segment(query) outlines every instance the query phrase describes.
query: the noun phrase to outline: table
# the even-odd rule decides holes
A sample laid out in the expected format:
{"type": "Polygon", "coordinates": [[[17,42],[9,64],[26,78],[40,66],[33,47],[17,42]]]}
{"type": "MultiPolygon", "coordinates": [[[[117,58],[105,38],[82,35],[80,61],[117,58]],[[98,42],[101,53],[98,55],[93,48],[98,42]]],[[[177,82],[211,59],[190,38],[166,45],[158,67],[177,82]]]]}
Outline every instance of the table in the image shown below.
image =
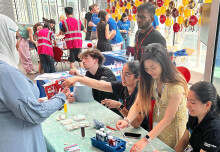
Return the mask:
{"type": "MultiPolygon", "coordinates": [[[[66,130],[64,126],[54,119],[59,115],[64,113],[63,109],[54,113],[47,119],[42,123],[42,127],[43,133],[46,139],[49,146],[48,148],[59,152],[63,151],[63,149],[69,145],[78,144],[81,152],[99,152],[102,151],[92,146],[90,138],[95,136],[96,129],[92,126],[85,128],[85,138],[81,137],[81,128],[71,131],[66,130]]],[[[67,118],[71,118],[73,115],[82,114],[86,117],[86,121],[91,122],[95,119],[102,122],[106,125],[104,126],[108,125],[115,128],[115,125],[118,120],[122,119],[121,117],[102,105],[95,101],[89,102],[84,102],[67,103],[67,118]]],[[[150,143],[158,150],[165,152],[174,152],[174,150],[158,139],[155,139],[150,143]]],[[[130,132],[141,133],[143,138],[148,132],[140,127],[137,130],[131,127],[124,130],[130,132]]],[[[123,140],[125,140],[122,135],[120,131],[113,131],[111,129],[113,135],[123,140]]],[[[145,148],[145,152],[151,152],[153,151],[149,144],[145,148]]],[[[139,140],[135,139],[128,138],[130,142],[134,143],[139,140]]],[[[129,151],[132,145],[126,144],[126,151],[129,151]]],[[[105,128],[105,132],[109,130],[108,128],[105,128]]]]}
{"type": "Polygon", "coordinates": [[[105,56],[105,60],[104,65],[112,65],[110,64],[114,65],[115,60],[116,62],[120,62],[124,63],[128,60],[128,56],[125,54],[125,50],[121,50],[119,51],[111,51],[103,52],[101,53],[105,56]]]}

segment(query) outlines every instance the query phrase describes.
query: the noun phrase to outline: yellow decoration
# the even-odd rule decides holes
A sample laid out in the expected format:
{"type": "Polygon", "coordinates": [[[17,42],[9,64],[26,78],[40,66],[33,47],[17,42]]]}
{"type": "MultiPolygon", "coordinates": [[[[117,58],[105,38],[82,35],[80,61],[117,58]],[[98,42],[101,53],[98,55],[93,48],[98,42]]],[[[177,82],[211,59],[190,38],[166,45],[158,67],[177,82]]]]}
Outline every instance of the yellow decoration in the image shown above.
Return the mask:
{"type": "Polygon", "coordinates": [[[136,16],[137,15],[133,14],[133,21],[136,21],[136,16]]]}
{"type": "Polygon", "coordinates": [[[114,14],[112,14],[112,18],[115,20],[116,15],[114,14]]]}
{"type": "Polygon", "coordinates": [[[122,14],[123,13],[125,12],[125,7],[121,7],[122,14]]]}
{"type": "Polygon", "coordinates": [[[169,6],[169,4],[170,0],[164,0],[164,6],[169,6]]]}
{"type": "Polygon", "coordinates": [[[114,2],[114,0],[111,0],[111,2],[114,2]]]}
{"type": "Polygon", "coordinates": [[[67,104],[65,102],[64,107],[64,112],[67,113],[67,104]]]}
{"type": "Polygon", "coordinates": [[[117,9],[115,9],[115,14],[118,15],[119,14],[119,10],[117,9]]]}
{"type": "Polygon", "coordinates": [[[155,14],[158,16],[162,15],[161,14],[161,9],[157,8],[155,14]]]}
{"type": "Polygon", "coordinates": [[[189,1],[190,0],[182,0],[182,3],[184,6],[188,5],[189,1]]]}
{"type": "Polygon", "coordinates": [[[160,10],[160,14],[165,14],[166,11],[166,7],[164,6],[162,6],[160,10]]]}
{"type": "Polygon", "coordinates": [[[122,19],[121,18],[121,14],[119,12],[118,16],[118,20],[122,19]]]}
{"type": "Polygon", "coordinates": [[[135,0],[135,6],[138,7],[139,5],[139,1],[137,0],[135,0]]]}
{"type": "Polygon", "coordinates": [[[138,3],[138,5],[139,7],[142,3],[140,0],[138,3]]]}
{"type": "Polygon", "coordinates": [[[165,22],[165,25],[168,26],[172,26],[173,24],[173,19],[167,18],[165,22]]]}
{"type": "Polygon", "coordinates": [[[131,9],[131,3],[129,1],[127,4],[127,9],[131,9]]]}
{"type": "Polygon", "coordinates": [[[191,15],[195,15],[195,12],[192,8],[191,13],[192,11],[191,15]]]}
{"type": "Polygon", "coordinates": [[[116,6],[117,9],[120,9],[119,3],[117,3],[116,6]]]}
{"type": "Polygon", "coordinates": [[[184,15],[185,17],[189,17],[191,14],[191,13],[190,9],[186,9],[185,11],[184,9],[184,15]]]}
{"type": "Polygon", "coordinates": [[[183,16],[179,16],[177,20],[178,24],[180,24],[181,25],[184,21],[184,17],[183,16]]]}
{"type": "Polygon", "coordinates": [[[184,7],[183,6],[179,6],[178,11],[180,15],[182,15],[184,10],[184,7]]]}
{"type": "Polygon", "coordinates": [[[212,3],[212,0],[205,0],[204,3],[212,3]]]}
{"type": "Polygon", "coordinates": [[[198,22],[199,25],[201,25],[201,17],[200,15],[198,22]]]}

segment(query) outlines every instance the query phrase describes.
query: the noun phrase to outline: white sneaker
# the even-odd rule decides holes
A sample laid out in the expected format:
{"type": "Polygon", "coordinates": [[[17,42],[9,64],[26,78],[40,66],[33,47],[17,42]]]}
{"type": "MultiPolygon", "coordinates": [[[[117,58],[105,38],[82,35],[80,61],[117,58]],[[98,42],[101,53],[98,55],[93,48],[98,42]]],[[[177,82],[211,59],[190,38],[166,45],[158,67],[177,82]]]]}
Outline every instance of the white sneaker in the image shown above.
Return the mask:
{"type": "Polygon", "coordinates": [[[37,73],[34,71],[29,72],[27,74],[29,75],[33,75],[37,73]]]}

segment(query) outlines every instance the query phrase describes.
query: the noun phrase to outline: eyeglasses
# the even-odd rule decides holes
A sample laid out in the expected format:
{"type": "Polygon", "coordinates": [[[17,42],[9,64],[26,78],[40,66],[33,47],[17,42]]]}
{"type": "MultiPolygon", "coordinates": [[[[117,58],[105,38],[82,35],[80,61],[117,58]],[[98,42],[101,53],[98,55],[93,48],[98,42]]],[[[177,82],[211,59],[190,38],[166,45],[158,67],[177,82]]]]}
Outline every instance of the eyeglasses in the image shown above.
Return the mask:
{"type": "Polygon", "coordinates": [[[121,73],[121,76],[130,77],[133,75],[135,74],[129,73],[123,73],[125,74],[121,73]]]}
{"type": "Polygon", "coordinates": [[[143,15],[139,16],[140,15],[137,15],[137,19],[140,18],[142,20],[146,19],[147,17],[143,15]]]}

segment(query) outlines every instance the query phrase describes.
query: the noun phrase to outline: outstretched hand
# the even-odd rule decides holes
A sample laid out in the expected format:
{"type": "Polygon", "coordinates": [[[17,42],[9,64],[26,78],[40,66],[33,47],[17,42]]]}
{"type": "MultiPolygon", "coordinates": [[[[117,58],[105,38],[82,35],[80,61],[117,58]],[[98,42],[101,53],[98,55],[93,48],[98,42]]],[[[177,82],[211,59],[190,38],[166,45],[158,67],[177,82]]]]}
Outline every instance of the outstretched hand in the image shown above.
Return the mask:
{"type": "Polygon", "coordinates": [[[77,76],[72,77],[67,79],[61,79],[62,83],[63,84],[61,84],[63,88],[66,87],[71,87],[75,85],[78,80],[77,81],[77,76]]]}

